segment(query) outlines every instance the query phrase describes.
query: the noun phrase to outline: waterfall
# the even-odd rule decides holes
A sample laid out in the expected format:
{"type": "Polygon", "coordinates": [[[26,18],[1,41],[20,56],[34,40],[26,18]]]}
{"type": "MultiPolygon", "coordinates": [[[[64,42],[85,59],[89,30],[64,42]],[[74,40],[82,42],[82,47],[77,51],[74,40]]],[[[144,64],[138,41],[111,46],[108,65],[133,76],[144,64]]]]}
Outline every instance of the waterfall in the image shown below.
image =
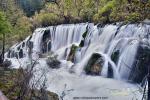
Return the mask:
{"type": "Polygon", "coordinates": [[[96,53],[104,59],[103,64],[100,64],[102,68],[102,69],[99,75],[101,75],[105,77],[108,77],[109,72],[112,72],[113,78],[125,80],[129,80],[133,70],[135,66],[137,56],[141,54],[138,54],[139,48],[142,44],[146,44],[149,48],[150,38],[150,25],[144,24],[130,24],[126,25],[116,24],[111,24],[103,26],[95,25],[92,23],[81,23],[79,24],[67,24],[55,26],[51,26],[44,28],[39,28],[35,30],[32,36],[25,39],[24,41],[13,46],[10,49],[5,55],[6,59],[16,58],[14,57],[21,58],[28,57],[28,48],[29,50],[28,42],[31,42],[33,44],[32,53],[33,58],[38,58],[40,54],[48,53],[49,52],[53,52],[58,55],[58,59],[61,60],[67,60],[71,51],[72,45],[78,46],[76,50],[75,50],[73,66],[71,67],[74,71],[75,73],[80,75],[85,74],[85,70],[84,70],[89,61],[92,60],[91,57],[94,53],[96,53]]]}

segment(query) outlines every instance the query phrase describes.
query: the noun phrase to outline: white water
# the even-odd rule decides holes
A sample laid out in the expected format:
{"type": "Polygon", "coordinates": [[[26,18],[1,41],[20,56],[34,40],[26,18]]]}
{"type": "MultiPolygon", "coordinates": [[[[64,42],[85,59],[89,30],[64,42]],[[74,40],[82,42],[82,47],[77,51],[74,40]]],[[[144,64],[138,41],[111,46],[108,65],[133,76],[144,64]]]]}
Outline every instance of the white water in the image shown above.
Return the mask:
{"type": "MultiPolygon", "coordinates": [[[[59,94],[60,97],[65,87],[66,91],[72,89],[64,98],[64,100],[73,100],[73,97],[90,97],[94,96],[99,97],[108,97],[109,100],[120,100],[120,96],[124,100],[130,100],[133,98],[138,97],[140,98],[139,92],[132,92],[138,89],[135,84],[133,85],[125,82],[124,80],[128,81],[129,76],[134,62],[137,54],[138,47],[140,42],[148,42],[150,41],[149,37],[150,27],[149,25],[145,25],[139,24],[140,25],[133,24],[121,26],[120,30],[118,25],[106,25],[103,27],[98,27],[91,23],[83,23],[81,24],[77,24],[52,26],[45,28],[40,28],[35,31],[30,40],[33,42],[33,51],[32,56],[37,59],[42,52],[41,47],[42,42],[44,33],[45,30],[49,30],[50,37],[49,42],[51,42],[51,51],[58,55],[58,59],[62,61],[61,69],[53,69],[47,68],[46,64],[45,59],[40,59],[38,64],[36,68],[37,72],[36,71],[35,76],[36,80],[41,75],[43,70],[46,71],[47,84],[48,90],[52,91],[59,94]],[[101,74],[103,76],[89,76],[85,75],[84,68],[89,60],[93,53],[98,53],[103,56],[105,60],[101,74]],[[83,39],[82,35],[87,31],[88,33],[84,41],[84,46],[76,51],[75,59],[75,63],[73,63],[66,61],[70,51],[72,44],[79,46],[80,43],[83,39]],[[106,78],[108,73],[108,63],[110,63],[112,67],[115,79],[110,79],[106,78]],[[112,61],[110,57],[117,50],[119,50],[119,57],[116,64],[112,61]],[[71,69],[74,73],[70,73],[71,69]]],[[[12,60],[12,66],[16,67],[20,65],[20,62],[23,66],[28,63],[28,47],[27,46],[23,47],[24,58],[19,58],[19,64],[17,59],[10,57],[12,58],[6,58],[12,60]]],[[[19,56],[17,48],[22,44],[20,43],[19,45],[15,45],[11,48],[11,52],[16,52],[19,56]]],[[[29,40],[28,37],[25,42],[29,40]]],[[[46,47],[48,48],[48,44],[46,47]]]]}
{"type": "MultiPolygon", "coordinates": [[[[45,59],[41,59],[40,58],[39,63],[35,68],[34,71],[35,71],[33,79],[33,83],[39,81],[38,85],[37,83],[36,85],[38,89],[41,85],[42,86],[43,81],[46,77],[46,82],[47,90],[58,94],[60,99],[61,100],[61,98],[60,97],[65,93],[64,99],[62,100],[74,100],[73,98],[77,97],[81,98],[78,100],[95,100],[93,99],[81,99],[82,97],[93,98],[97,97],[102,98],[106,98],[106,100],[120,100],[120,98],[123,100],[141,100],[142,96],[141,90],[140,86],[137,84],[133,84],[127,83],[123,81],[116,80],[102,77],[101,76],[77,75],[73,73],[70,73],[69,70],[72,65],[72,63],[71,62],[67,62],[63,60],[61,66],[64,66],[59,69],[51,69],[47,66],[45,66],[46,64],[45,59]]],[[[18,62],[17,59],[15,63],[18,62]]],[[[102,99],[98,99],[96,100],[100,100],[102,99]]],[[[25,61],[24,64],[26,63],[25,61]]]]}

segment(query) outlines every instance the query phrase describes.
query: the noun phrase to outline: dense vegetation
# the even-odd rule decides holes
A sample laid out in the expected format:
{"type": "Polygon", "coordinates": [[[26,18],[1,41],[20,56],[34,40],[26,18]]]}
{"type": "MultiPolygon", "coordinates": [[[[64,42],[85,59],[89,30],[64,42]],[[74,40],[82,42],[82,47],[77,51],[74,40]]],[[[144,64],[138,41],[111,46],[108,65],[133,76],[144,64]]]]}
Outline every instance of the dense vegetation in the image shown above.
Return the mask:
{"type": "MultiPolygon", "coordinates": [[[[3,18],[7,20],[5,21],[3,22],[6,23],[6,21],[10,25],[4,25],[0,22],[1,26],[5,27],[10,31],[0,33],[10,33],[12,34],[7,34],[7,37],[6,44],[12,45],[18,41],[22,40],[27,36],[32,33],[35,28],[40,27],[59,24],[64,23],[76,23],[81,22],[108,23],[117,22],[115,21],[134,22],[141,21],[145,19],[150,19],[150,0],[0,0],[0,14],[1,12],[0,17],[5,17],[3,18]]],[[[3,31],[3,28],[0,29],[3,31]]],[[[1,35],[0,37],[3,38],[1,35]]]]}
{"type": "Polygon", "coordinates": [[[150,13],[150,0],[55,0],[55,1],[50,3],[46,3],[44,8],[39,12],[41,13],[36,13],[33,19],[37,21],[34,22],[38,22],[36,24],[44,26],[56,24],[61,23],[66,23],[85,22],[91,22],[100,23],[98,22],[106,23],[117,22],[115,21],[135,22],[150,18],[149,11],[150,13]]]}
{"type": "Polygon", "coordinates": [[[26,15],[30,17],[30,16],[34,15],[34,12],[37,11],[39,12],[43,7],[45,2],[45,0],[16,0],[18,4],[23,10],[26,14],[26,15]]]}
{"type": "MultiPolygon", "coordinates": [[[[2,91],[6,96],[9,100],[58,100],[58,95],[52,92],[47,91],[45,85],[41,85],[39,90],[37,89],[36,88],[35,84],[29,85],[29,83],[33,74],[32,70],[26,69],[28,70],[21,69],[23,68],[16,69],[12,69],[5,66],[5,67],[0,66],[0,91],[2,91]],[[32,87],[32,88],[30,87],[31,85],[32,87]]],[[[39,83],[40,77],[39,80],[38,79],[37,84],[41,84],[39,83]]],[[[0,100],[4,100],[6,99],[2,99],[0,100]]],[[[36,65],[31,66],[33,67],[36,65]]],[[[46,81],[42,82],[45,83],[45,82],[46,81]]]]}

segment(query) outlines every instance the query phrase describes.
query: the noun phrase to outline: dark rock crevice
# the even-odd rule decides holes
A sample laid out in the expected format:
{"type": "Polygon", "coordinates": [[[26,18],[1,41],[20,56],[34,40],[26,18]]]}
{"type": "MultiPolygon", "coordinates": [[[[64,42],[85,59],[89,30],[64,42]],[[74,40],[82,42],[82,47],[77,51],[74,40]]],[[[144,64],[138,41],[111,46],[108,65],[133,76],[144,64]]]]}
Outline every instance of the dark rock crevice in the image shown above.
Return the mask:
{"type": "Polygon", "coordinates": [[[150,47],[145,45],[141,44],[138,49],[136,58],[135,59],[137,60],[135,60],[132,68],[130,73],[129,80],[130,80],[137,83],[141,83],[144,78],[148,73],[148,69],[150,58],[150,47]]]}
{"type": "Polygon", "coordinates": [[[50,43],[51,38],[50,34],[50,30],[45,30],[45,32],[44,32],[42,41],[41,46],[42,48],[41,49],[42,53],[46,53],[46,52],[51,50],[51,41],[50,43]]]}

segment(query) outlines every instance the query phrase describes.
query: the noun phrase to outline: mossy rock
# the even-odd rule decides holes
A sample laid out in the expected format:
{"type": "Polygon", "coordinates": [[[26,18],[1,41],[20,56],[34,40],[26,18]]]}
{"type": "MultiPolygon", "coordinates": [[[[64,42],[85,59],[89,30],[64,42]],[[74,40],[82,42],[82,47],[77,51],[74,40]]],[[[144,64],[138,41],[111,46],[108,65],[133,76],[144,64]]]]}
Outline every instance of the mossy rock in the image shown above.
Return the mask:
{"type": "Polygon", "coordinates": [[[103,58],[100,54],[96,53],[94,53],[89,60],[87,64],[84,69],[86,73],[86,74],[91,75],[100,75],[101,73],[104,62],[103,58]]]}
{"type": "Polygon", "coordinates": [[[83,33],[82,37],[85,39],[88,33],[88,31],[87,31],[83,33]]]}
{"type": "Polygon", "coordinates": [[[84,40],[81,40],[80,45],[79,43],[79,47],[83,47],[84,45],[84,40]]]}
{"type": "Polygon", "coordinates": [[[79,46],[79,47],[83,47],[84,45],[84,41],[88,33],[87,29],[83,34],[82,37],[83,38],[80,43],[79,46]]]}
{"type": "Polygon", "coordinates": [[[70,61],[74,62],[75,54],[78,47],[79,46],[73,45],[72,44],[70,52],[68,56],[67,60],[70,61]]]}

